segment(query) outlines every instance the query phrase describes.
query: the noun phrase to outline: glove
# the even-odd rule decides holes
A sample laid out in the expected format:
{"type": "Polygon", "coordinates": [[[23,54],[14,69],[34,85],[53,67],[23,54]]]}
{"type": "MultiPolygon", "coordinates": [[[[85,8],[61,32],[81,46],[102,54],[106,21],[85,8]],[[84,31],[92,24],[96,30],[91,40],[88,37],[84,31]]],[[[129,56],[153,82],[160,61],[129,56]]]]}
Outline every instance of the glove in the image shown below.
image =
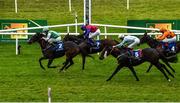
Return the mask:
{"type": "Polygon", "coordinates": [[[48,41],[48,38],[42,37],[42,39],[45,39],[43,40],[48,41]]]}
{"type": "Polygon", "coordinates": [[[112,46],[114,48],[117,46],[112,46]]]}

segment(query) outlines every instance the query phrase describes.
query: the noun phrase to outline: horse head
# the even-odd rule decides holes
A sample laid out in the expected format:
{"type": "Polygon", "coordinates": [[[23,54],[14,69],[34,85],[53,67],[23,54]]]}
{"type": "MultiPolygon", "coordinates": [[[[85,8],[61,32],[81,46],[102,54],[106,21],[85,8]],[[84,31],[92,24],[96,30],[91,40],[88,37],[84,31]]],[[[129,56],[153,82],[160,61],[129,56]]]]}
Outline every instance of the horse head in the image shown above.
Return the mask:
{"type": "Polygon", "coordinates": [[[146,43],[152,48],[156,48],[161,45],[161,43],[155,39],[151,37],[148,35],[147,36],[147,32],[142,36],[144,37],[140,38],[140,43],[143,44],[141,43],[146,43]]]}
{"type": "Polygon", "coordinates": [[[37,33],[31,37],[28,41],[28,44],[32,44],[32,43],[41,41],[42,37],[46,36],[45,35],[41,33],[37,33]]]}
{"type": "Polygon", "coordinates": [[[143,36],[143,37],[140,38],[140,44],[142,44],[146,42],[147,42],[147,41],[150,36],[147,35],[147,32],[145,32],[143,36]]]}
{"type": "Polygon", "coordinates": [[[101,53],[99,59],[102,60],[108,56],[111,52],[112,48],[113,50],[112,46],[110,47],[111,46],[108,46],[104,47],[104,48],[101,53]]]}

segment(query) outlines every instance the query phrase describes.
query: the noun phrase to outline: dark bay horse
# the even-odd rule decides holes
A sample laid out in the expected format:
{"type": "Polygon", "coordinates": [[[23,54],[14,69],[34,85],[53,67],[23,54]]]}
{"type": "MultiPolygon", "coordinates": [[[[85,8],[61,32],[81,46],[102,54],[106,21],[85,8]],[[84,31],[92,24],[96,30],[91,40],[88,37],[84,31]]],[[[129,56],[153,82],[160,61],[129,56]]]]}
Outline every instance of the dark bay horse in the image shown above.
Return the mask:
{"type": "MultiPolygon", "coordinates": [[[[170,60],[164,55],[164,51],[161,47],[162,44],[158,41],[155,39],[154,39],[148,35],[147,34],[146,32],[141,39],[140,37],[140,43],[143,44],[141,43],[146,43],[152,48],[156,48],[161,55],[161,58],[164,63],[174,72],[176,71],[171,67],[171,64],[170,66],[169,62],[173,62],[178,58],[173,58],[170,60]]],[[[176,42],[176,53],[179,53],[180,51],[180,41],[176,42]]],[[[150,65],[147,71],[148,72],[149,72],[152,66],[153,65],[150,65]]]]}
{"type": "Polygon", "coordinates": [[[102,60],[107,56],[111,54],[113,56],[118,59],[118,65],[114,72],[112,74],[107,80],[107,81],[111,80],[114,75],[124,67],[128,67],[135,77],[138,82],[139,80],[139,78],[137,76],[135,71],[133,67],[138,65],[144,62],[149,62],[157,67],[158,70],[160,70],[168,81],[171,81],[167,75],[166,74],[164,70],[167,70],[165,71],[174,78],[173,74],[171,74],[164,64],[160,63],[159,61],[160,57],[159,54],[156,49],[152,48],[148,48],[142,49],[142,55],[138,60],[134,58],[130,58],[132,57],[130,56],[128,51],[124,49],[113,48],[109,46],[108,46],[103,49],[99,58],[102,60]]]}
{"type": "MultiPolygon", "coordinates": [[[[102,51],[105,46],[112,46],[118,43],[119,42],[114,40],[108,39],[101,40],[97,41],[99,42],[99,47],[95,49],[91,50],[92,49],[90,45],[87,43],[86,39],[84,39],[83,35],[71,35],[67,34],[67,36],[66,34],[63,40],[64,41],[72,41],[79,45],[84,52],[86,54],[92,54],[97,53],[102,51]]],[[[83,55],[82,54],[83,64],[85,64],[86,59],[86,55],[83,55]]],[[[84,67],[84,65],[82,66],[84,67]]]]}
{"type": "MultiPolygon", "coordinates": [[[[64,50],[62,51],[54,51],[48,48],[52,47],[53,46],[48,43],[48,42],[43,39],[41,39],[45,36],[41,33],[37,33],[31,37],[28,42],[30,44],[35,43],[33,42],[38,42],[40,45],[42,51],[43,57],[40,58],[39,61],[41,68],[45,70],[45,69],[42,64],[41,61],[45,59],[48,59],[48,63],[47,67],[50,68],[55,68],[58,66],[51,66],[52,63],[55,58],[61,57],[65,55],[66,55],[66,60],[63,64],[63,66],[60,70],[61,72],[64,68],[66,69],[70,67],[70,66],[74,64],[73,59],[74,57],[80,53],[83,55],[89,56],[85,54],[84,54],[80,47],[75,43],[71,41],[63,42],[64,48],[64,50]]],[[[84,69],[84,68],[85,67],[81,68],[84,69]]]]}

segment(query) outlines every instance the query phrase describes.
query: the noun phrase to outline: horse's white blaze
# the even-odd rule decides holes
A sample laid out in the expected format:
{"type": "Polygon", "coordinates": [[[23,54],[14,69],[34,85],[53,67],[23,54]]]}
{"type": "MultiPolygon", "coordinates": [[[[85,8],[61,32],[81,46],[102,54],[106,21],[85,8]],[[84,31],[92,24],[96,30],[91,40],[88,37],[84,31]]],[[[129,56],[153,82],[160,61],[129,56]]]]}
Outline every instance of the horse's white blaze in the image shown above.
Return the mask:
{"type": "Polygon", "coordinates": [[[105,51],[104,56],[105,59],[107,56],[107,51],[105,51]]]}

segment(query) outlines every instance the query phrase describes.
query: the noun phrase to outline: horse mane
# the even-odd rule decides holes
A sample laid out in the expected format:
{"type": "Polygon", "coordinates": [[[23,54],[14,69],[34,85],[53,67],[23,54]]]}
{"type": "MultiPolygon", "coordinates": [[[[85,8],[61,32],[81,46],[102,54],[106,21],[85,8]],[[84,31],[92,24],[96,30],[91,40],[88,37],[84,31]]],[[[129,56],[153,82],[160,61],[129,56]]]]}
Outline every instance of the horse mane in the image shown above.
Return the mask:
{"type": "Polygon", "coordinates": [[[146,35],[146,41],[147,43],[150,47],[155,48],[159,45],[160,45],[160,42],[153,38],[148,35],[146,35]]]}

